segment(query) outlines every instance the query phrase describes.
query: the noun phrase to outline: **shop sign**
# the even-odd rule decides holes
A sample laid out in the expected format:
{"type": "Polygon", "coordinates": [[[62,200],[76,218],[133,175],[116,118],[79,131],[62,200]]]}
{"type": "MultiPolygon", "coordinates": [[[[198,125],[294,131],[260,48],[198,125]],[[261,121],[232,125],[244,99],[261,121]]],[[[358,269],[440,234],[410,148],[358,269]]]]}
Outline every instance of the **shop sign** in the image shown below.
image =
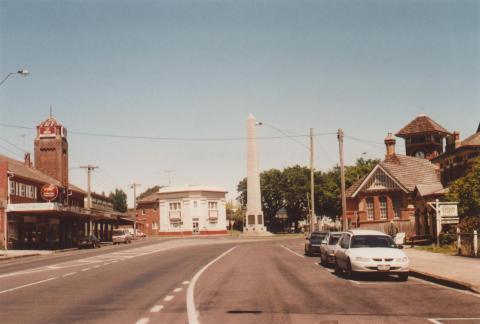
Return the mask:
{"type": "Polygon", "coordinates": [[[59,191],[58,187],[54,185],[50,184],[45,184],[41,189],[41,197],[45,200],[50,202],[50,201],[54,200],[58,197],[59,191]]]}
{"type": "Polygon", "coordinates": [[[7,212],[13,212],[18,211],[16,212],[25,211],[49,211],[56,210],[56,203],[52,203],[48,202],[50,203],[30,203],[12,204],[8,204],[7,208],[7,212]]]}
{"type": "Polygon", "coordinates": [[[55,137],[56,135],[56,133],[55,126],[46,125],[44,126],[40,126],[39,129],[39,137],[42,138],[55,137]]]}

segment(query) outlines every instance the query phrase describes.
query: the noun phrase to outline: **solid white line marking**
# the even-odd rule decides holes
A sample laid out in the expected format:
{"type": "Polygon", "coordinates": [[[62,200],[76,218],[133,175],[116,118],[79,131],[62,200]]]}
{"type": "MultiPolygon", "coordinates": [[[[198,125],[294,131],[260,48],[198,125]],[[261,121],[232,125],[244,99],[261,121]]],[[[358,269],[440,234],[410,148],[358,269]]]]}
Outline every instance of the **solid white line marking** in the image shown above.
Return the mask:
{"type": "Polygon", "coordinates": [[[182,283],[183,285],[187,285],[191,282],[189,281],[183,281],[182,283]]]}
{"type": "Polygon", "coordinates": [[[35,282],[12,288],[2,291],[0,291],[0,294],[17,290],[23,288],[35,285],[49,281],[59,278],[57,277],[52,277],[47,279],[35,282]]]}
{"type": "Polygon", "coordinates": [[[154,313],[159,312],[165,307],[162,305],[156,305],[154,306],[150,309],[150,312],[154,313]]]}
{"type": "Polygon", "coordinates": [[[454,291],[460,293],[468,295],[475,297],[480,298],[480,294],[477,294],[473,292],[465,290],[458,289],[441,285],[442,284],[439,284],[418,278],[410,276],[409,280],[419,281],[423,283],[429,284],[437,287],[446,289],[454,291]]]}
{"type": "Polygon", "coordinates": [[[93,268],[99,268],[100,266],[101,265],[97,265],[93,266],[93,268]]]}
{"type": "Polygon", "coordinates": [[[360,284],[360,282],[353,280],[347,280],[349,281],[356,284],[360,284]]]}
{"type": "Polygon", "coordinates": [[[438,324],[442,324],[442,321],[467,321],[476,320],[480,320],[480,318],[429,318],[428,320],[433,323],[438,324]]]}
{"type": "Polygon", "coordinates": [[[77,273],[78,272],[70,272],[72,273],[68,273],[62,276],[62,277],[66,277],[71,276],[77,273]]]}
{"type": "Polygon", "coordinates": [[[186,302],[187,306],[188,324],[199,324],[198,313],[195,306],[194,297],[194,288],[196,283],[198,279],[206,269],[236,248],[236,246],[223,253],[213,260],[211,261],[196,273],[192,279],[188,287],[187,293],[187,297],[186,302]]]}
{"type": "Polygon", "coordinates": [[[170,301],[175,297],[173,295],[169,295],[167,296],[162,300],[166,301],[170,301]]]}
{"type": "Polygon", "coordinates": [[[136,324],[147,324],[149,322],[149,318],[142,318],[135,323],[136,324]]]}
{"type": "Polygon", "coordinates": [[[305,258],[305,256],[298,253],[285,246],[282,244],[279,245],[281,246],[288,251],[302,258],[305,258]]]}
{"type": "Polygon", "coordinates": [[[177,288],[176,288],[172,291],[176,293],[178,292],[181,292],[183,288],[179,287],[177,288]]]}
{"type": "Polygon", "coordinates": [[[80,271],[87,271],[91,269],[89,268],[85,268],[80,271]]]}

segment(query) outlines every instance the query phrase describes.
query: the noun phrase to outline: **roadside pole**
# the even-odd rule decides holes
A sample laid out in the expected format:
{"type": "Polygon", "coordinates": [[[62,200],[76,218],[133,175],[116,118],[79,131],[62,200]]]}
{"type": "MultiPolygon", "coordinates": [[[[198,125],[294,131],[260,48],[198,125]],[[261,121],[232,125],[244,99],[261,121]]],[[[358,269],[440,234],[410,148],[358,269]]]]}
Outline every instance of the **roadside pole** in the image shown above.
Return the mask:
{"type": "Polygon", "coordinates": [[[311,199],[310,206],[310,232],[313,232],[314,222],[315,213],[314,192],[314,137],[313,128],[310,128],[310,201],[311,199]]]}
{"type": "MultiPolygon", "coordinates": [[[[96,168],[100,168],[98,166],[94,166],[89,164],[89,165],[84,166],[80,166],[80,168],[88,170],[87,171],[87,204],[86,209],[90,212],[92,206],[91,187],[91,172],[95,170],[96,168]]],[[[89,216],[88,221],[88,235],[92,235],[93,234],[93,230],[92,225],[91,216],[89,216]]]]}
{"type": "Polygon", "coordinates": [[[133,192],[134,216],[134,239],[137,235],[137,220],[136,213],[137,215],[136,208],[137,204],[136,199],[136,188],[139,186],[141,186],[141,184],[135,183],[135,182],[131,184],[130,187],[133,188],[133,192]]]}
{"type": "Polygon", "coordinates": [[[348,225],[346,211],[346,202],[345,185],[344,162],[343,142],[344,134],[343,129],[338,129],[337,138],[338,138],[339,146],[340,171],[341,191],[342,214],[342,230],[344,231],[348,230],[348,225]]]}

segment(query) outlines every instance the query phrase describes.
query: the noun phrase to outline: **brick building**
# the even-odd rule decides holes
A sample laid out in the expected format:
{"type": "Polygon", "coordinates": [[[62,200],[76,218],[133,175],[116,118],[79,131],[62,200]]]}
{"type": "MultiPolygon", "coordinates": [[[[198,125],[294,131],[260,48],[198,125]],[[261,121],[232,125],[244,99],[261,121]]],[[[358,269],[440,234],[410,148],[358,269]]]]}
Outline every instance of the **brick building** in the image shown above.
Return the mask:
{"type": "Polygon", "coordinates": [[[150,235],[184,235],[207,234],[227,234],[225,190],[221,188],[202,186],[188,186],[180,188],[168,187],[162,188],[156,193],[150,195],[139,200],[137,206],[137,220],[143,223],[140,227],[141,230],[150,235]]]}
{"type": "Polygon", "coordinates": [[[108,205],[108,198],[101,195],[93,195],[99,205],[85,206],[86,192],[73,184],[69,183],[68,170],[68,151],[67,130],[51,116],[37,126],[37,135],[34,142],[35,154],[35,165],[31,163],[30,155],[26,153],[24,161],[19,161],[0,154],[0,228],[1,246],[11,249],[54,249],[75,246],[79,238],[87,234],[94,234],[104,241],[111,239],[111,233],[114,227],[125,220],[121,219],[124,215],[113,211],[108,205]]]}

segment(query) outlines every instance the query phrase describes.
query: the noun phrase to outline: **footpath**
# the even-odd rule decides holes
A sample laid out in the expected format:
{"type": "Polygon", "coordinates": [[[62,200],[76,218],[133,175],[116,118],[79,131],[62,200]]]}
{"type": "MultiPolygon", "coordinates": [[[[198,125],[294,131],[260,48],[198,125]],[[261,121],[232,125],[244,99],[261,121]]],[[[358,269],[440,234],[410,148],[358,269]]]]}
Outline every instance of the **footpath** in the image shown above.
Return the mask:
{"type": "Polygon", "coordinates": [[[480,258],[472,258],[417,250],[413,248],[405,248],[404,251],[410,259],[410,265],[411,275],[417,277],[440,283],[449,286],[466,289],[480,294],[480,258]]]}
{"type": "Polygon", "coordinates": [[[51,254],[55,253],[55,251],[47,250],[7,250],[9,251],[0,250],[0,261],[5,260],[15,259],[19,258],[28,257],[34,256],[51,254]]]}

